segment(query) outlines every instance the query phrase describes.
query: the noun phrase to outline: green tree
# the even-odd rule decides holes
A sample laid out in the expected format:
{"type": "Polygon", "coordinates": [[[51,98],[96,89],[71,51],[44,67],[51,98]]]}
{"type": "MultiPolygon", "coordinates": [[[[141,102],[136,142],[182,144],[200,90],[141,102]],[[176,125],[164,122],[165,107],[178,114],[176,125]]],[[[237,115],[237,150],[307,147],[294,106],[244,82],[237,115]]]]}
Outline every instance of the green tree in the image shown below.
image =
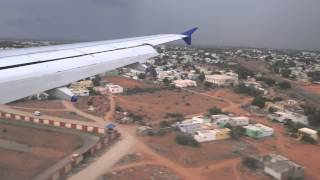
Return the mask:
{"type": "Polygon", "coordinates": [[[216,107],[208,109],[208,113],[211,115],[223,114],[222,113],[224,112],[222,110],[216,107]]]}
{"type": "Polygon", "coordinates": [[[202,82],[204,82],[205,78],[205,75],[203,71],[202,73],[200,73],[199,77],[199,81],[202,82]]]}
{"type": "Polygon", "coordinates": [[[291,83],[286,81],[282,81],[284,82],[279,82],[278,84],[281,89],[290,89],[291,87],[291,83]]]}
{"type": "Polygon", "coordinates": [[[139,79],[145,79],[146,77],[146,75],[144,73],[140,73],[138,76],[139,79]]]}
{"type": "Polygon", "coordinates": [[[290,76],[292,71],[289,69],[282,69],[281,71],[281,75],[286,78],[290,78],[288,77],[290,76]]]}
{"type": "Polygon", "coordinates": [[[176,143],[180,145],[195,147],[200,147],[200,144],[195,140],[194,139],[192,136],[183,134],[177,134],[176,138],[175,139],[176,143]]]}
{"type": "Polygon", "coordinates": [[[254,99],[251,104],[259,107],[260,108],[264,108],[265,106],[265,99],[261,97],[258,97],[254,98],[254,99]]]}
{"type": "Polygon", "coordinates": [[[96,75],[92,81],[93,81],[93,85],[96,86],[100,86],[101,78],[99,75],[96,75]]]}
{"type": "Polygon", "coordinates": [[[170,81],[167,77],[163,79],[163,82],[165,86],[170,86],[171,82],[171,79],[170,81]]]}
{"type": "Polygon", "coordinates": [[[259,165],[257,160],[251,157],[245,157],[244,159],[243,157],[242,163],[247,167],[251,169],[257,169],[259,165]]]}

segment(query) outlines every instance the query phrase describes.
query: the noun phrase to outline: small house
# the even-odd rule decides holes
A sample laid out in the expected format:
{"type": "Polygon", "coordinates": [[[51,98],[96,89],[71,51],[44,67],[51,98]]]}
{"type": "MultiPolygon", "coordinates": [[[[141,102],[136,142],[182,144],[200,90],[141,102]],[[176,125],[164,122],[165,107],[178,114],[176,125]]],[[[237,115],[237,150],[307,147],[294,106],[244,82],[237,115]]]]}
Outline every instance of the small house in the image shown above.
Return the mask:
{"type": "Polygon", "coordinates": [[[200,143],[204,142],[208,142],[216,140],[221,140],[230,138],[230,132],[231,130],[227,128],[225,128],[223,129],[205,130],[197,131],[194,136],[194,138],[196,141],[200,143]]]}
{"type": "Polygon", "coordinates": [[[273,128],[271,128],[261,124],[257,124],[253,125],[249,124],[251,125],[245,126],[244,127],[246,131],[245,132],[247,136],[255,138],[261,138],[273,135],[274,133],[274,132],[273,128]]]}
{"type": "Polygon", "coordinates": [[[318,141],[319,137],[318,136],[318,132],[312,129],[308,128],[302,128],[298,130],[298,136],[301,137],[305,136],[306,135],[310,137],[316,141],[318,141]]]}

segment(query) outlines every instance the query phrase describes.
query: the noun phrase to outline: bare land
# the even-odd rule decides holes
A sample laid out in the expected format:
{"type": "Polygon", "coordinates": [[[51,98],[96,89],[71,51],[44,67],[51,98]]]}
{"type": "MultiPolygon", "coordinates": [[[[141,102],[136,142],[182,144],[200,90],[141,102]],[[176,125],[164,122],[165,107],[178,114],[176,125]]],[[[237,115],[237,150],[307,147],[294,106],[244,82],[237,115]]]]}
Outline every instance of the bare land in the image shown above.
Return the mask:
{"type": "Polygon", "coordinates": [[[156,152],[184,166],[189,167],[197,167],[219,162],[230,159],[252,154],[258,152],[255,148],[249,144],[243,141],[239,140],[227,140],[215,141],[201,144],[202,147],[196,148],[185,146],[178,145],[175,141],[175,133],[170,133],[162,137],[148,137],[144,138],[145,143],[150,147],[156,152]]]}
{"type": "Polygon", "coordinates": [[[133,88],[137,87],[144,88],[153,88],[160,87],[160,86],[153,83],[147,83],[144,81],[139,81],[124,77],[120,76],[107,76],[105,79],[109,82],[119,85],[125,88],[133,88]]]}
{"type": "Polygon", "coordinates": [[[180,113],[185,115],[189,115],[205,113],[207,110],[213,107],[223,108],[229,105],[225,102],[224,102],[197,94],[190,92],[174,90],[162,90],[152,93],[140,93],[132,95],[120,96],[116,97],[116,104],[125,110],[141,116],[147,121],[156,122],[166,118],[167,113],[180,113]]]}
{"type": "Polygon", "coordinates": [[[0,177],[6,177],[6,179],[18,180],[23,179],[30,179],[35,176],[42,172],[68,155],[69,155],[77,149],[81,147],[83,142],[81,138],[75,135],[67,134],[50,130],[21,125],[17,126],[17,125],[10,124],[1,121],[0,126],[0,139],[14,142],[25,145],[31,148],[31,152],[10,150],[6,149],[0,148],[0,177]]]}
{"type": "Polygon", "coordinates": [[[176,180],[181,179],[180,177],[175,174],[170,170],[164,166],[154,165],[143,165],[139,166],[131,167],[130,168],[114,171],[103,176],[103,179],[108,180],[126,180],[130,177],[131,180],[148,180],[152,179],[163,180],[176,180]]]}

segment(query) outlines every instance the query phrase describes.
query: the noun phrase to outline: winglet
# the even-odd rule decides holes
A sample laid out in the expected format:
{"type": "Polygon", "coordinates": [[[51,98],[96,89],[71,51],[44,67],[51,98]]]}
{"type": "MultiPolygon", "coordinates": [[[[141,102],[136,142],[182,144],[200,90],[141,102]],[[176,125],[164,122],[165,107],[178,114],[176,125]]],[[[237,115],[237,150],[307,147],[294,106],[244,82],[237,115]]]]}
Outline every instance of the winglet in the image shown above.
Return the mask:
{"type": "Polygon", "coordinates": [[[192,41],[192,35],[197,29],[198,31],[198,27],[196,27],[194,28],[189,30],[181,34],[188,36],[182,39],[187,43],[185,44],[191,45],[192,41]]]}

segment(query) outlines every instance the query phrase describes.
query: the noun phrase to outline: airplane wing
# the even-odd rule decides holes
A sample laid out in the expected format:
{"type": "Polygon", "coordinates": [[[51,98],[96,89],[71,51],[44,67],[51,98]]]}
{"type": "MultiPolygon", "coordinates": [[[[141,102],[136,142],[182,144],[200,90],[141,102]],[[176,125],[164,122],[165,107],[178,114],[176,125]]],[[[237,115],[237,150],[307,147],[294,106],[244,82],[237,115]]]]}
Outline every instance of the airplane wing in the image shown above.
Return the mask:
{"type": "Polygon", "coordinates": [[[191,36],[198,28],[194,28],[181,34],[165,34],[150,36],[132,38],[107,41],[101,41],[85,43],[81,43],[43,47],[9,50],[0,52],[0,104],[4,104],[10,102],[38,93],[66,85],[73,82],[118,68],[138,62],[145,62],[147,59],[158,55],[153,46],[177,40],[182,39],[188,44],[191,45],[191,36]]]}

